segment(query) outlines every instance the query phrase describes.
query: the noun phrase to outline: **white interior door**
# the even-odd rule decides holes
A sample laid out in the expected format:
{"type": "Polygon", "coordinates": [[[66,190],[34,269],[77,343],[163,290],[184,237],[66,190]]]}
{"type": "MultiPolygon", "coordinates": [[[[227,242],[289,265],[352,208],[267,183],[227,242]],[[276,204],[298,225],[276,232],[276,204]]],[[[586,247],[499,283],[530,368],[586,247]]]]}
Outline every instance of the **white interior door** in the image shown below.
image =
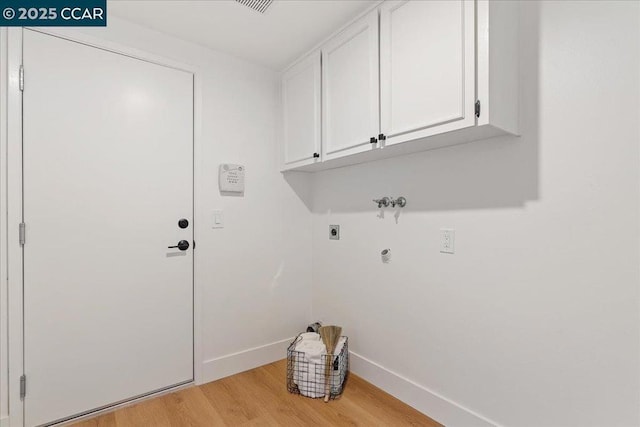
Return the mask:
{"type": "Polygon", "coordinates": [[[388,1],[382,4],[380,10],[380,25],[381,127],[388,145],[474,125],[475,83],[475,22],[474,0],[435,0],[431,1],[388,1]]]}
{"type": "Polygon", "coordinates": [[[27,426],[47,424],[178,384],[193,380],[193,74],[32,31],[24,30],[23,55],[26,82],[23,94],[24,220],[26,224],[26,243],[24,247],[24,362],[27,385],[25,420],[27,426]],[[169,248],[181,240],[189,242],[189,249],[169,248]],[[188,228],[179,228],[178,220],[188,219],[188,228]]]}
{"type": "Polygon", "coordinates": [[[322,49],[322,57],[323,129],[322,134],[323,148],[323,161],[370,150],[377,147],[377,144],[371,144],[370,138],[377,139],[379,132],[379,71],[378,38],[378,11],[374,10],[329,41],[322,49]]]}

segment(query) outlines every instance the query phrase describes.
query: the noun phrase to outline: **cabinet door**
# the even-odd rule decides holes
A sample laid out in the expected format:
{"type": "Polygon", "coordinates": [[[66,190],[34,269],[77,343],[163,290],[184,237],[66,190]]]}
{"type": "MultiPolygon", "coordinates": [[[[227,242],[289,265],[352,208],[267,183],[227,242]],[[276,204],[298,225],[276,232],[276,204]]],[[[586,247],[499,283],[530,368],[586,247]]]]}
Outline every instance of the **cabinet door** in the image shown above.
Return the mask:
{"type": "Polygon", "coordinates": [[[388,1],[382,4],[380,14],[381,100],[381,130],[387,137],[385,144],[389,145],[475,125],[475,33],[474,2],[466,0],[446,0],[442,1],[388,1]]]}
{"type": "Polygon", "coordinates": [[[320,122],[321,118],[321,66],[320,51],[296,64],[284,73],[282,79],[283,116],[284,131],[283,138],[284,162],[284,170],[313,163],[320,160],[321,128],[320,122]]]}
{"type": "Polygon", "coordinates": [[[323,87],[323,161],[377,148],[377,144],[369,142],[372,137],[378,138],[379,130],[379,97],[378,10],[372,12],[353,24],[326,44],[322,49],[323,73],[322,77],[323,87]]]}

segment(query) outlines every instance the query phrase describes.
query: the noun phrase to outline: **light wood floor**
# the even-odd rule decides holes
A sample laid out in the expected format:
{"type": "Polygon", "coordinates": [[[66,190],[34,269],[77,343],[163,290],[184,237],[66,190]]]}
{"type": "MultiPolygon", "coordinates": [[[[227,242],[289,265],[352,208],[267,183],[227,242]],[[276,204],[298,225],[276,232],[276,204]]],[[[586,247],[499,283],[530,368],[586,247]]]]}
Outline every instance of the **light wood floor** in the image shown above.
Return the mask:
{"type": "Polygon", "coordinates": [[[312,399],[289,393],[286,388],[286,361],[284,360],[200,386],[192,387],[152,399],[77,423],[73,427],[132,427],[151,426],[166,427],[189,426],[193,427],[228,426],[438,426],[441,425],[355,375],[350,374],[342,396],[338,399],[325,403],[320,399],[312,399]]]}

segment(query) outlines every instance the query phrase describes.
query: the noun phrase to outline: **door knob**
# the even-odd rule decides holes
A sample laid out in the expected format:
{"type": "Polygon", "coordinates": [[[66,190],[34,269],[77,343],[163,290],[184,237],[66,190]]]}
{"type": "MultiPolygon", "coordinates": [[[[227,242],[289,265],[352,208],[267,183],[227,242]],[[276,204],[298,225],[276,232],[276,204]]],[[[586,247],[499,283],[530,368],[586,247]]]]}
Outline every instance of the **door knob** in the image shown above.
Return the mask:
{"type": "Polygon", "coordinates": [[[188,249],[190,245],[189,246],[189,242],[185,240],[180,240],[176,246],[170,246],[167,248],[177,248],[182,251],[184,251],[188,249]]]}

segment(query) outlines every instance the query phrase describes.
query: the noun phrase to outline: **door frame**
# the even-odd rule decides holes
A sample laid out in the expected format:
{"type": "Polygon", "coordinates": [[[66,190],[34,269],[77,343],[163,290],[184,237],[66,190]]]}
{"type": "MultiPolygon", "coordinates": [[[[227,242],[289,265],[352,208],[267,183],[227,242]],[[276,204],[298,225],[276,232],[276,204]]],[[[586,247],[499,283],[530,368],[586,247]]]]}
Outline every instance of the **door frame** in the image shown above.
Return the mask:
{"type": "MultiPolygon", "coordinates": [[[[2,226],[6,226],[5,240],[6,248],[7,289],[8,341],[8,426],[13,427],[24,426],[24,402],[20,397],[20,378],[24,371],[23,278],[23,250],[19,243],[19,225],[23,220],[22,167],[22,93],[19,86],[19,70],[22,60],[24,31],[33,31],[163,66],[188,72],[193,75],[193,233],[195,241],[203,219],[199,212],[198,198],[202,174],[201,156],[202,90],[203,80],[201,70],[197,67],[89,35],[71,29],[49,28],[8,28],[6,34],[7,46],[0,56],[6,55],[7,72],[6,79],[6,200],[7,214],[2,226]]],[[[202,308],[202,294],[201,281],[197,280],[197,265],[202,265],[199,261],[198,252],[193,251],[193,383],[198,384],[202,379],[202,335],[201,330],[202,308]]],[[[153,396],[169,392],[186,386],[182,385],[93,412],[91,416],[153,396]]]]}

